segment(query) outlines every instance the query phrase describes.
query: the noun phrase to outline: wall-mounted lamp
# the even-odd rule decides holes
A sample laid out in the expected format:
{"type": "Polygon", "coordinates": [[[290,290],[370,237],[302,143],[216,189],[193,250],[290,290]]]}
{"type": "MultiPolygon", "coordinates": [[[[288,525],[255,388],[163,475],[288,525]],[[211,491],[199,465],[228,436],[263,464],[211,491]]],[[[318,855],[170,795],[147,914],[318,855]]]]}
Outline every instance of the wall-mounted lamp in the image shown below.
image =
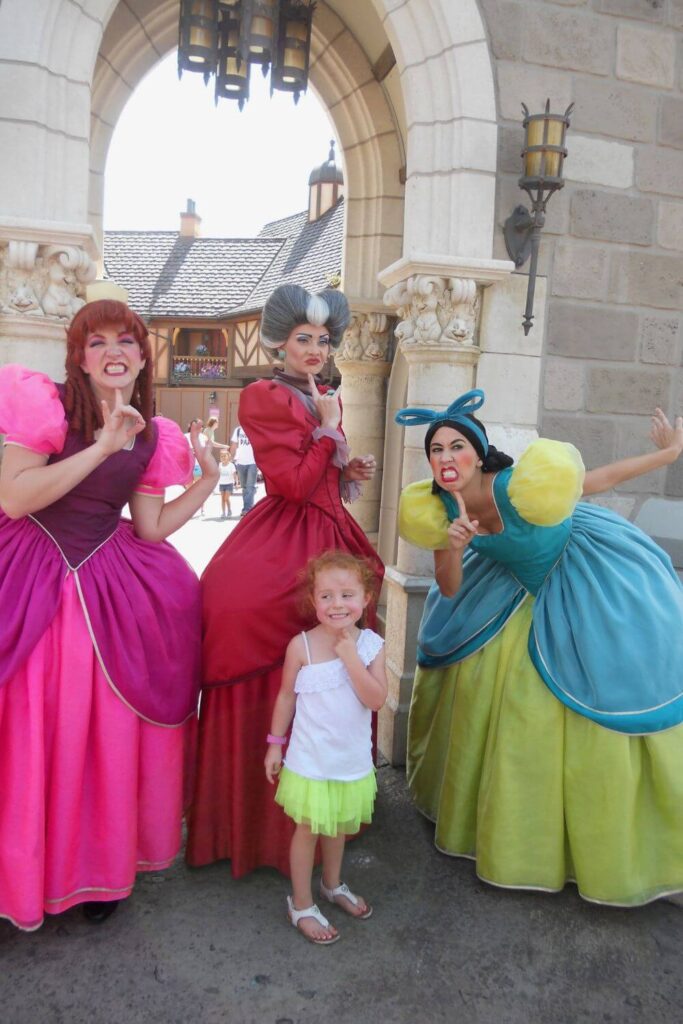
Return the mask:
{"type": "Polygon", "coordinates": [[[209,394],[209,402],[214,404],[217,400],[217,395],[216,391],[211,391],[209,394]]]}
{"type": "Polygon", "coordinates": [[[504,224],[504,234],[507,250],[516,267],[521,267],[531,255],[526,305],[523,322],[524,333],[528,336],[533,320],[533,306],[541,230],[544,224],[546,206],[550,196],[564,186],[563,163],[566,156],[565,139],[573,104],[568,107],[564,115],[550,113],[550,101],[547,100],[544,113],[530,115],[526,105],[521,104],[524,116],[525,144],[522,154],[524,171],[518,186],[528,194],[531,201],[531,212],[523,205],[518,205],[504,224]]]}

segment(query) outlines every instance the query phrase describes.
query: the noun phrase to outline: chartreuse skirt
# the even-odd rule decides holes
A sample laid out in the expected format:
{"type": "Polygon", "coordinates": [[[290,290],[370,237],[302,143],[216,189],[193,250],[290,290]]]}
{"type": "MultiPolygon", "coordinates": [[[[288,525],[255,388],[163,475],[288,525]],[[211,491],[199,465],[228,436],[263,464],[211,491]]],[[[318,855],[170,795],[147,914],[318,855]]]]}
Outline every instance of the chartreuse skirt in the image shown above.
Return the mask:
{"type": "Polygon", "coordinates": [[[275,800],[296,823],[308,825],[313,833],[334,837],[341,834],[350,835],[357,833],[362,825],[371,822],[377,787],[374,769],[360,779],[351,781],[321,780],[307,778],[282,766],[275,800]]]}
{"type": "Polygon", "coordinates": [[[408,746],[408,782],[418,808],[436,824],[435,845],[444,853],[476,859],[476,871],[482,879],[497,886],[556,891],[572,880],[585,900],[631,907],[683,889],[683,726],[643,737],[613,732],[566,708],[548,691],[526,652],[534,599],[528,597],[501,632],[482,649],[454,666],[417,670],[410,714],[408,746]]]}

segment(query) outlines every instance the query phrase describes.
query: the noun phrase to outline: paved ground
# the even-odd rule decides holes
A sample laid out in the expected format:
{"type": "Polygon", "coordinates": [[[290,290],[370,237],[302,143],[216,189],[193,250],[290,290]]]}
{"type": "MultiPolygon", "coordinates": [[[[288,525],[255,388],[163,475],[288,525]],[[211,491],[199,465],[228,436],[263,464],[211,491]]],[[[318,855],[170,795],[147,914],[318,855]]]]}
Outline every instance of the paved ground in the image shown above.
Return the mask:
{"type": "MultiPolygon", "coordinates": [[[[22,934],[0,920],[0,1020],[9,1024],[304,1024],[325,1020],[342,1024],[558,1024],[682,1024],[681,954],[683,910],[662,902],[636,911],[607,910],[581,902],[572,886],[557,896],[497,890],[478,882],[471,862],[446,858],[432,847],[432,827],[413,810],[401,772],[385,767],[379,770],[380,793],[375,821],[368,832],[349,846],[346,863],[347,880],[376,905],[372,919],[356,923],[332,911],[343,938],[331,948],[314,948],[295,933],[284,917],[286,881],[268,869],[234,883],[225,864],[191,871],[180,860],[165,874],[142,876],[133,896],[104,926],[87,925],[77,909],[49,920],[38,933],[22,934]]],[[[231,528],[208,509],[205,521],[195,519],[178,535],[177,544],[198,568],[231,528]]]]}

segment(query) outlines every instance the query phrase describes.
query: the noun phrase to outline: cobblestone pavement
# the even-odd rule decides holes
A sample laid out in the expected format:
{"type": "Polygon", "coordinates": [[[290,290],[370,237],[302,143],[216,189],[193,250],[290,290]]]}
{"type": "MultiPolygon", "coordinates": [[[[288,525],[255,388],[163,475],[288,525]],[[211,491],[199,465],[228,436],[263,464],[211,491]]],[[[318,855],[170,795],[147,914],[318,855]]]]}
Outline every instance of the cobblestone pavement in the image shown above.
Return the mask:
{"type": "MultiPolygon", "coordinates": [[[[345,869],[346,880],[376,906],[372,919],[357,923],[332,910],[329,914],[342,933],[341,941],[328,949],[311,946],[297,934],[284,917],[287,882],[272,870],[261,870],[236,883],[224,863],[192,871],[180,860],[166,873],[142,875],[133,895],[103,926],[88,925],[77,908],[48,920],[40,931],[25,935],[0,920],[0,1014],[5,1024],[307,1024],[324,1020],[340,1024],[616,1024],[680,1024],[683,1014],[680,954],[683,937],[683,909],[662,902],[629,912],[584,904],[571,886],[558,895],[504,891],[480,883],[471,862],[444,857],[433,848],[432,828],[411,806],[402,772],[385,766],[379,770],[379,799],[373,827],[348,847],[345,869]]],[[[232,526],[214,518],[210,498],[205,520],[195,519],[174,538],[187,558],[199,569],[232,526]]]]}

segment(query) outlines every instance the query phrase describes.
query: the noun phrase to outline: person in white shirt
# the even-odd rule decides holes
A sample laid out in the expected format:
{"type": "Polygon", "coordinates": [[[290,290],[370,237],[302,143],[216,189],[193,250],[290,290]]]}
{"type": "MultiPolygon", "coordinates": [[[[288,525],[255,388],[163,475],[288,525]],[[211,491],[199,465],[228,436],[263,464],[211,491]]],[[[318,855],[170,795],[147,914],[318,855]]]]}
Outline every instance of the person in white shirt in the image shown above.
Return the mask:
{"type": "Polygon", "coordinates": [[[234,461],[243,495],[243,508],[241,513],[242,517],[253,508],[257,479],[257,468],[254,458],[253,449],[246,434],[238,424],[231,437],[230,446],[230,454],[234,461]]]}

